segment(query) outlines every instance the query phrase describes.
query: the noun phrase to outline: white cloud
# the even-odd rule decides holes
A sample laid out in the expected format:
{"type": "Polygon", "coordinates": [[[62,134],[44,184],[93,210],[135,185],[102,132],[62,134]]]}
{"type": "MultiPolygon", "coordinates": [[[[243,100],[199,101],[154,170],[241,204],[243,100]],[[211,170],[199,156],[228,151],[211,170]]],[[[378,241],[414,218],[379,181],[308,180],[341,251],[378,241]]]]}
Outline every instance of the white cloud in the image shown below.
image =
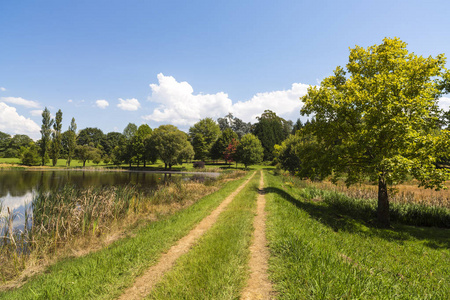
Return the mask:
{"type": "Polygon", "coordinates": [[[116,106],[123,110],[131,111],[135,111],[139,109],[141,106],[138,100],[134,98],[125,100],[121,98],[118,99],[120,103],[116,106]]]}
{"type": "Polygon", "coordinates": [[[6,92],[6,88],[2,87],[0,87],[0,91],[4,92],[5,90],[6,92]]]}
{"type": "Polygon", "coordinates": [[[41,106],[35,101],[27,100],[20,97],[0,97],[0,101],[8,103],[10,103],[23,106],[27,108],[38,108],[41,106]]]}
{"type": "Polygon", "coordinates": [[[0,131],[8,133],[13,135],[16,134],[25,134],[29,135],[32,139],[38,139],[40,134],[40,128],[35,122],[30,119],[18,114],[15,107],[8,106],[7,104],[0,102],[0,131]]]}
{"type": "Polygon", "coordinates": [[[74,101],[71,99],[70,99],[66,102],[71,103],[74,101]]]}
{"type": "Polygon", "coordinates": [[[43,110],[33,110],[29,112],[31,113],[30,114],[33,116],[41,116],[43,112],[43,110]]]}
{"type": "Polygon", "coordinates": [[[256,117],[261,115],[266,109],[274,111],[277,115],[287,119],[298,118],[300,115],[299,111],[303,104],[299,98],[306,94],[309,85],[298,83],[293,83],[290,90],[274,91],[272,92],[258,93],[249,100],[242,102],[238,102],[233,105],[233,112],[237,117],[242,119],[245,121],[256,122],[256,117]]]}
{"type": "Polygon", "coordinates": [[[108,101],[104,100],[96,100],[96,106],[102,109],[104,109],[109,106],[109,105],[108,101]]]}
{"type": "Polygon", "coordinates": [[[441,97],[438,102],[439,107],[444,110],[447,111],[450,109],[450,98],[448,97],[441,97]]]}
{"type": "Polygon", "coordinates": [[[256,122],[256,116],[261,115],[265,109],[269,109],[275,112],[280,116],[289,119],[295,119],[299,117],[299,113],[302,103],[298,98],[307,93],[308,85],[298,83],[294,83],[290,90],[261,93],[257,94],[247,101],[241,101],[234,104],[227,94],[223,92],[212,94],[194,94],[194,90],[190,84],[186,82],[177,82],[175,78],[171,76],[165,76],[161,73],[157,76],[159,84],[150,84],[153,93],[148,100],[160,104],[151,114],[142,117],[146,120],[153,121],[159,123],[168,123],[180,126],[191,126],[199,120],[208,117],[215,119],[222,117],[231,112],[236,116],[247,122],[256,122]]]}

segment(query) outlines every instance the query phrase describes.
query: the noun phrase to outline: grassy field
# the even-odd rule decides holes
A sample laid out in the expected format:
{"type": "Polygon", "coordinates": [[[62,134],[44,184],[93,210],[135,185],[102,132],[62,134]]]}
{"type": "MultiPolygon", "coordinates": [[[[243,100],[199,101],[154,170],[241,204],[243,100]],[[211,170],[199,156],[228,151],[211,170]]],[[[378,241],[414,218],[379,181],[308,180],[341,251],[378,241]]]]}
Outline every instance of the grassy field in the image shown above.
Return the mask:
{"type": "Polygon", "coordinates": [[[10,291],[0,293],[0,299],[77,299],[96,298],[109,299],[114,298],[121,294],[122,290],[131,284],[136,276],[138,276],[146,269],[157,261],[159,256],[180,238],[188,233],[196,224],[213,210],[228,195],[238,187],[245,179],[241,179],[227,182],[223,188],[218,191],[203,198],[193,205],[184,210],[170,216],[162,217],[162,220],[154,222],[136,232],[131,232],[129,237],[120,240],[104,249],[80,258],[69,258],[55,264],[49,268],[43,273],[32,278],[20,288],[10,291]]]}
{"type": "MultiPolygon", "coordinates": [[[[218,169],[237,169],[243,169],[245,165],[238,163],[237,166],[235,162],[230,165],[225,165],[223,161],[216,164],[206,164],[204,169],[197,169],[193,167],[193,162],[188,163],[184,163],[181,165],[176,165],[172,166],[172,171],[214,171],[218,169]]],[[[22,165],[21,164],[21,160],[17,158],[0,158],[0,168],[19,167],[27,167],[22,165]]],[[[105,168],[129,168],[129,164],[115,165],[111,163],[107,164],[103,163],[95,164],[91,161],[87,161],[84,167],[105,168]]],[[[152,164],[147,164],[145,169],[141,163],[138,169],[147,170],[160,170],[164,169],[164,165],[163,161],[159,160],[152,164]]],[[[54,167],[50,161],[43,167],[41,166],[33,167],[31,168],[66,168],[67,159],[58,159],[56,166],[54,167]]],[[[71,164],[69,168],[79,168],[83,167],[83,163],[77,160],[72,160],[71,164]]],[[[136,164],[132,164],[132,168],[138,168],[136,164]]]]}
{"type": "Polygon", "coordinates": [[[352,217],[345,211],[341,211],[325,202],[306,195],[303,189],[293,186],[284,177],[267,174],[266,192],[268,216],[268,236],[271,254],[270,265],[271,278],[274,283],[280,299],[446,299],[450,293],[450,233],[448,229],[416,227],[394,224],[393,229],[378,229],[363,221],[352,217]]]}
{"type": "Polygon", "coordinates": [[[248,274],[247,265],[249,254],[248,248],[250,244],[253,228],[252,224],[255,211],[258,186],[260,176],[256,174],[246,187],[240,192],[229,206],[226,211],[221,214],[217,222],[188,254],[181,257],[174,268],[165,276],[163,281],[155,287],[148,299],[238,299],[241,291],[245,285],[248,274]]]}

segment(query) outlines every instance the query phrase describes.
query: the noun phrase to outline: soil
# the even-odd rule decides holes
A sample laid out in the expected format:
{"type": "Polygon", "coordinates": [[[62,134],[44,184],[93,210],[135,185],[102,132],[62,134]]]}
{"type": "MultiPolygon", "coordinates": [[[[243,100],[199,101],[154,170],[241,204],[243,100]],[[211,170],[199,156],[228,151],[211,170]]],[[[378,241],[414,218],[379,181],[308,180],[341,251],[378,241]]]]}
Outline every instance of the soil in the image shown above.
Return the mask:
{"type": "Polygon", "coordinates": [[[128,288],[119,298],[124,300],[133,299],[139,299],[143,298],[149,294],[154,286],[162,279],[163,275],[173,267],[177,259],[182,255],[188,252],[195,243],[207,230],[213,226],[221,212],[225,210],[228,205],[234,198],[247,184],[254,177],[254,174],[248,179],[223,201],[211,214],[206,217],[193,229],[189,233],[181,239],[165,253],[161,256],[157,264],[149,268],[142,276],[138,277],[132,287],[128,288]]]}
{"type": "Polygon", "coordinates": [[[252,244],[250,247],[250,259],[249,263],[250,273],[250,277],[240,299],[247,299],[251,300],[258,299],[272,299],[275,295],[272,288],[272,285],[268,277],[268,268],[269,250],[267,246],[266,233],[266,219],[263,175],[261,171],[259,194],[257,202],[257,214],[254,219],[254,235],[252,244]]]}

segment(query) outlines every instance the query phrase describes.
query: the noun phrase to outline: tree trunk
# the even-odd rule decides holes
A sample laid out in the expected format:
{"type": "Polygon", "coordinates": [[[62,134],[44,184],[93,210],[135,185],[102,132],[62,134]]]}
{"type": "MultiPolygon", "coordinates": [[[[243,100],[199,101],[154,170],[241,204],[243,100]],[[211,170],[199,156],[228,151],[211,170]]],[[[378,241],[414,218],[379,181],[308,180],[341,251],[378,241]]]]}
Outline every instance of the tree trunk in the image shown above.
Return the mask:
{"type": "Polygon", "coordinates": [[[389,204],[388,192],[386,182],[384,176],[380,175],[379,177],[378,188],[378,202],[377,215],[378,221],[381,226],[386,228],[390,226],[389,204]]]}

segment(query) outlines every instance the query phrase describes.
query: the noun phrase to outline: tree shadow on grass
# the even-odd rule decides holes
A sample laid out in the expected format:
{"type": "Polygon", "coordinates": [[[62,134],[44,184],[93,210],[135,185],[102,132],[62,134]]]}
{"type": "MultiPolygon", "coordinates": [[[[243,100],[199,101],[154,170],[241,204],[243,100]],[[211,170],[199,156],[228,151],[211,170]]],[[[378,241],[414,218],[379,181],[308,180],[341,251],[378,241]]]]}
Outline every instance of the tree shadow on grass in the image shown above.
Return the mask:
{"type": "MultiPolygon", "coordinates": [[[[367,218],[363,219],[357,216],[366,216],[371,214],[371,211],[357,211],[362,209],[369,210],[366,208],[356,207],[348,207],[344,210],[339,210],[335,207],[322,202],[316,202],[313,200],[298,200],[287,192],[281,189],[273,187],[268,187],[264,189],[266,194],[273,193],[278,195],[309,214],[314,219],[329,227],[336,232],[341,231],[379,237],[391,241],[399,242],[416,239],[424,241],[424,245],[434,249],[446,249],[450,248],[450,229],[439,229],[433,228],[408,226],[400,224],[394,224],[393,228],[387,229],[378,228],[373,218],[367,218]]],[[[345,203],[351,205],[351,203],[345,203]]]]}

